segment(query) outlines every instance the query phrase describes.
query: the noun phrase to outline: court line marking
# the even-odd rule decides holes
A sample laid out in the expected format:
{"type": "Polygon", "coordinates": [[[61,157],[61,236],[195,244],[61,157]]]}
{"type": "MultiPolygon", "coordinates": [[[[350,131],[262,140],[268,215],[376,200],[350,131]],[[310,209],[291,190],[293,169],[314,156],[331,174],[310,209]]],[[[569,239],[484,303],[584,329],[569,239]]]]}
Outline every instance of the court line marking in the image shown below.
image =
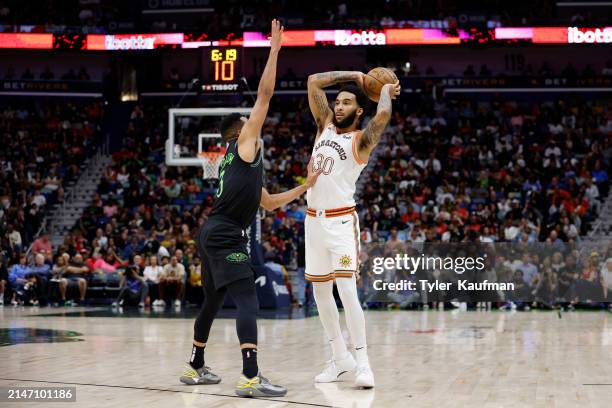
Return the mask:
{"type": "Polygon", "coordinates": [[[130,389],[150,391],[168,392],[177,393],[196,394],[231,398],[243,400],[255,399],[263,401],[267,401],[282,402],[292,404],[296,404],[316,407],[333,408],[335,407],[332,405],[327,405],[296,401],[267,398],[248,398],[231,395],[215,393],[210,393],[195,391],[188,391],[169,389],[154,388],[146,387],[126,386],[102,384],[53,381],[47,381],[26,379],[8,378],[0,378],[0,380],[42,383],[86,386],[101,387],[125,389],[130,389]]]}
{"type": "Polygon", "coordinates": [[[612,386],[612,383],[606,384],[608,383],[587,383],[585,384],[581,384],[584,386],[612,386]]]}

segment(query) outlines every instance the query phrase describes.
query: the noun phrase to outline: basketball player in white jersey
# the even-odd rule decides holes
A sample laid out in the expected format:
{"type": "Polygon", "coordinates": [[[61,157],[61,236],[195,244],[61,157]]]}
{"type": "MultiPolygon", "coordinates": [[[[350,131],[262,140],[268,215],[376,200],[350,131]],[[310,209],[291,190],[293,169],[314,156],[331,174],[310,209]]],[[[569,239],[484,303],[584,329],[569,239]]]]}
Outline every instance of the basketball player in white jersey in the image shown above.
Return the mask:
{"type": "Polygon", "coordinates": [[[368,99],[362,89],[365,74],[359,72],[336,71],[311,75],[308,79],[308,92],[310,108],[318,128],[312,155],[315,170],[322,171],[317,183],[307,191],[308,212],[305,223],[306,245],[306,279],[313,283],[314,295],[321,321],[332,348],[333,356],[323,371],[315,377],[315,382],[335,382],[344,372],[355,372],[355,386],[367,388],[374,387],[374,377],[368,361],[364,316],[357,293],[356,276],[358,272],[359,230],[354,197],[356,182],[391,117],[393,100],[401,93],[399,82],[383,86],[375,115],[361,131],[359,127],[368,99]],[[335,280],[346,316],[346,322],[355,351],[356,358],[349,352],[342,336],[338,312],[333,295],[333,284],[335,280]],[[323,88],[340,83],[353,81],[359,85],[345,84],[337,95],[333,112],[330,108],[323,88]]]}

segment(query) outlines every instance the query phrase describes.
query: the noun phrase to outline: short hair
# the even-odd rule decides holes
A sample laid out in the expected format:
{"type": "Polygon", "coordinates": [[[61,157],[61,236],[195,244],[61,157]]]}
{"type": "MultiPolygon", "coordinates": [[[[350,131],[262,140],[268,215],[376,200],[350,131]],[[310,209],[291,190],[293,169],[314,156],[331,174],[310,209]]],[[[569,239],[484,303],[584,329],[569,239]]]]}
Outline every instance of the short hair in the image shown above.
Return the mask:
{"type": "Polygon", "coordinates": [[[241,126],[241,117],[243,116],[238,113],[232,113],[232,114],[225,116],[222,120],[219,126],[219,130],[221,134],[224,141],[228,141],[233,135],[233,134],[237,129],[240,124],[241,126]]]}
{"type": "Polygon", "coordinates": [[[364,92],[361,88],[355,85],[351,84],[345,84],[338,92],[347,92],[355,95],[357,103],[360,107],[366,110],[368,106],[368,98],[364,92]]]}

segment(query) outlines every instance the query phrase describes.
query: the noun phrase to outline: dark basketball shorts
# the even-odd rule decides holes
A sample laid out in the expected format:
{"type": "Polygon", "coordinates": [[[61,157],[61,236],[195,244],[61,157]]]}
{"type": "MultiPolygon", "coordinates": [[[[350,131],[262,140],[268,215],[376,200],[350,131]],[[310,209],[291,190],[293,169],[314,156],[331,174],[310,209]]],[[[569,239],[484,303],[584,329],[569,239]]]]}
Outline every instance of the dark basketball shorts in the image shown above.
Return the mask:
{"type": "Polygon", "coordinates": [[[210,217],[199,233],[197,243],[203,269],[202,274],[203,285],[214,285],[215,289],[219,289],[233,282],[254,276],[247,248],[248,239],[245,231],[233,222],[217,217],[210,217]]]}

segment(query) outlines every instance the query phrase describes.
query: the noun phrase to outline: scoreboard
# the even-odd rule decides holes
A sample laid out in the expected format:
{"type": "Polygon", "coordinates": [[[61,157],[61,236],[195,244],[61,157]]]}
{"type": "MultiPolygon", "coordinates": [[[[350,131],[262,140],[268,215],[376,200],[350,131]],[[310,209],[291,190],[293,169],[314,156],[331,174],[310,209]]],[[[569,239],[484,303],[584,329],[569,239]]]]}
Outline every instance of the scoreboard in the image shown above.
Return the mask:
{"type": "Polygon", "coordinates": [[[208,92],[213,91],[238,91],[240,79],[242,75],[241,64],[241,49],[237,47],[214,47],[205,51],[204,56],[204,64],[205,68],[204,79],[202,86],[202,91],[208,92]]]}
{"type": "Polygon", "coordinates": [[[215,48],[210,51],[210,61],[213,65],[214,69],[214,82],[233,82],[236,77],[236,67],[238,60],[238,48],[231,48],[221,49],[215,48]]]}

